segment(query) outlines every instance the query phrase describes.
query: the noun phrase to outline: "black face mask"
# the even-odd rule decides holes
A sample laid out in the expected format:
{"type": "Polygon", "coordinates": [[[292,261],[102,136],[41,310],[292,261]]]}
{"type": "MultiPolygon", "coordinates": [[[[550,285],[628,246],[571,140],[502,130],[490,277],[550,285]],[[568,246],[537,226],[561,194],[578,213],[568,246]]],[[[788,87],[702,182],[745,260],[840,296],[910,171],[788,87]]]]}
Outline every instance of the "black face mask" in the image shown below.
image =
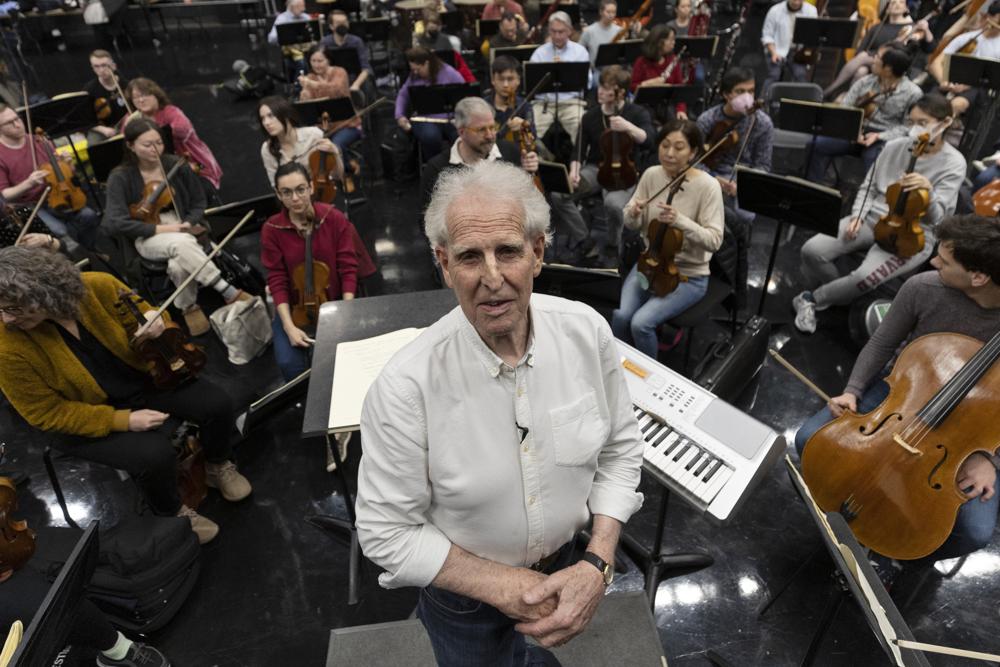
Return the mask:
{"type": "Polygon", "coordinates": [[[342,37],[347,35],[349,31],[348,27],[345,25],[339,25],[335,28],[335,32],[337,35],[342,37]]]}

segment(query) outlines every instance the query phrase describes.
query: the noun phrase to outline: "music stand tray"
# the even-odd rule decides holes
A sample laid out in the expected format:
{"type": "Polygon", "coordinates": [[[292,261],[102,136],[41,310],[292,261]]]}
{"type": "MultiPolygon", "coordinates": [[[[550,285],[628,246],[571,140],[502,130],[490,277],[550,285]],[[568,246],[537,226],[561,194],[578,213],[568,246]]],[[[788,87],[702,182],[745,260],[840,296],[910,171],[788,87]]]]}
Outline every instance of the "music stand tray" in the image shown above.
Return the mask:
{"type": "Polygon", "coordinates": [[[240,229],[239,237],[258,231],[268,218],[280,212],[281,206],[275,194],[270,193],[204,210],[204,218],[211,223],[211,235],[213,239],[220,240],[225,237],[244,215],[252,210],[254,214],[250,222],[240,229]]]}
{"type": "Polygon", "coordinates": [[[342,98],[327,98],[294,103],[294,107],[303,126],[318,125],[321,121],[324,111],[328,116],[328,120],[335,122],[348,119],[354,116],[356,112],[350,98],[344,97],[342,98]]]}
{"type": "Polygon", "coordinates": [[[347,71],[352,80],[360,73],[362,69],[358,52],[352,48],[326,48],[324,52],[331,65],[341,67],[347,71]]]}
{"type": "Polygon", "coordinates": [[[124,135],[118,135],[109,139],[88,146],[88,156],[95,180],[99,183],[106,183],[111,170],[122,163],[125,149],[124,135]]]}
{"type": "Polygon", "coordinates": [[[368,19],[358,22],[355,26],[354,32],[366,42],[379,41],[383,42],[389,40],[391,24],[390,17],[382,18],[368,19]]]}
{"type": "Polygon", "coordinates": [[[410,101],[413,111],[413,115],[426,116],[437,114],[451,114],[458,101],[467,97],[482,97],[479,83],[464,83],[433,86],[418,86],[410,89],[410,101]]]}
{"type": "Polygon", "coordinates": [[[697,58],[710,59],[714,57],[718,42],[718,36],[699,36],[695,37],[681,36],[676,36],[673,53],[678,54],[686,46],[685,56],[697,58]]]}
{"type": "Polygon", "coordinates": [[[498,33],[499,23],[499,19],[477,19],[476,24],[476,34],[481,39],[485,39],[498,33]]]}
{"type": "Polygon", "coordinates": [[[858,27],[858,21],[849,19],[831,18],[796,18],[792,42],[809,47],[830,48],[849,48],[853,46],[858,27]]]}
{"type": "Polygon", "coordinates": [[[497,57],[504,55],[514,58],[517,62],[522,63],[528,61],[533,53],[539,47],[536,45],[524,45],[513,47],[503,47],[491,48],[490,53],[491,63],[497,57]]]}
{"type": "Polygon", "coordinates": [[[464,27],[464,17],[461,11],[456,10],[452,11],[446,11],[439,14],[442,26],[448,34],[456,35],[461,32],[464,27]]]}
{"type": "Polygon", "coordinates": [[[532,90],[544,78],[546,74],[550,75],[548,81],[538,89],[538,93],[569,93],[587,90],[591,70],[589,61],[581,62],[547,62],[543,63],[535,62],[527,62],[523,63],[524,71],[524,90],[532,90]]]}
{"type": "Polygon", "coordinates": [[[956,53],[951,55],[945,65],[945,78],[950,82],[988,90],[1000,90],[1000,61],[956,53]]]}
{"type": "MultiPolygon", "coordinates": [[[[580,26],[580,5],[576,4],[566,4],[558,3],[554,11],[562,11],[570,16],[573,26],[580,26]]],[[[539,4],[539,16],[545,16],[553,3],[549,2],[544,2],[539,4]]]]}
{"type": "Polygon", "coordinates": [[[567,169],[564,164],[539,160],[538,174],[546,193],[560,193],[571,194],[573,189],[570,183],[567,169]]]}
{"type": "Polygon", "coordinates": [[[595,67],[603,67],[617,64],[626,67],[631,67],[641,54],[641,50],[642,40],[625,40],[615,43],[608,43],[600,45],[595,60],[595,67]]]}
{"type": "Polygon", "coordinates": [[[864,118],[862,109],[833,104],[825,104],[807,101],[782,98],[780,102],[778,127],[785,130],[820,136],[824,136],[856,142],[861,132],[864,118]]]}
{"type": "Polygon", "coordinates": [[[689,104],[694,104],[704,96],[704,85],[682,85],[656,84],[637,87],[634,103],[650,107],[654,107],[661,103],[665,103],[673,105],[682,102],[689,104]]]}
{"type": "Polygon", "coordinates": [[[298,21],[289,23],[285,23],[275,26],[279,46],[287,46],[317,42],[323,37],[323,27],[321,19],[311,19],[307,21],[298,21]]]}
{"type": "MultiPolygon", "coordinates": [[[[75,132],[85,132],[99,124],[90,96],[85,92],[77,92],[58,96],[50,100],[29,106],[33,127],[43,129],[49,137],[53,138],[65,136],[75,132]]],[[[16,110],[23,116],[24,106],[16,110]]]]}

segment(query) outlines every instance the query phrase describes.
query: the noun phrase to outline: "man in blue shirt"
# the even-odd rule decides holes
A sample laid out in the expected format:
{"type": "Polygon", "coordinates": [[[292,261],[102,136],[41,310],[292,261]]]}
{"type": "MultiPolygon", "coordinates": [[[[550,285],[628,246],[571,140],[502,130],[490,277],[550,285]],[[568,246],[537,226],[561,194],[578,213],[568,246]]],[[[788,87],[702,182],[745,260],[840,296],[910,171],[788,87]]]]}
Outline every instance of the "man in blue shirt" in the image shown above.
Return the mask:
{"type": "Polygon", "coordinates": [[[367,79],[374,74],[370,64],[368,48],[360,37],[349,32],[349,20],[347,14],[341,10],[333,10],[329,16],[329,24],[331,33],[323,37],[320,43],[326,50],[349,49],[354,49],[357,53],[361,69],[360,73],[350,73],[352,79],[351,90],[360,90],[367,79]]]}

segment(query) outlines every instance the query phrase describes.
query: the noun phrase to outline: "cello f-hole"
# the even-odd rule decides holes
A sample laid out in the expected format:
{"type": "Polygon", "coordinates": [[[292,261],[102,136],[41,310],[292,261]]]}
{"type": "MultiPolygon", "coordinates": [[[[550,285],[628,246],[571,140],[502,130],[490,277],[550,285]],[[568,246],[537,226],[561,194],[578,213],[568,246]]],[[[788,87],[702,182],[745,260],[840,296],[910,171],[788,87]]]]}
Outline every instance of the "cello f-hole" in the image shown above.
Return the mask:
{"type": "Polygon", "coordinates": [[[859,432],[864,435],[871,435],[878,431],[890,420],[894,418],[898,421],[902,421],[902,415],[898,413],[891,413],[885,417],[882,421],[876,424],[869,429],[869,424],[864,424],[858,427],[859,432]]]}
{"type": "Polygon", "coordinates": [[[944,444],[938,444],[934,447],[941,451],[941,457],[931,470],[927,479],[930,487],[935,490],[941,490],[944,486],[939,482],[935,482],[933,479],[940,467],[944,464],[948,457],[948,451],[944,444]]]}

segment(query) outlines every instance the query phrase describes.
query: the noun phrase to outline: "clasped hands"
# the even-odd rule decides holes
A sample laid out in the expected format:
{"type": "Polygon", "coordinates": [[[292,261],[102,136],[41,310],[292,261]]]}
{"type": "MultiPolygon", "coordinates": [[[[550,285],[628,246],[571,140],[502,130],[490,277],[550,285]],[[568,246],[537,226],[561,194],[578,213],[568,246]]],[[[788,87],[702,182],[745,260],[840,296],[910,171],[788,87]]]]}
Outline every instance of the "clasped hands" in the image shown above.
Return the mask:
{"type": "MultiPolygon", "coordinates": [[[[656,202],[656,206],[659,210],[657,214],[656,219],[663,223],[670,225],[676,223],[678,216],[677,209],[671,205],[663,202],[656,202]]],[[[648,203],[648,200],[638,199],[633,202],[627,212],[630,217],[634,218],[639,216],[648,203]]]]}

